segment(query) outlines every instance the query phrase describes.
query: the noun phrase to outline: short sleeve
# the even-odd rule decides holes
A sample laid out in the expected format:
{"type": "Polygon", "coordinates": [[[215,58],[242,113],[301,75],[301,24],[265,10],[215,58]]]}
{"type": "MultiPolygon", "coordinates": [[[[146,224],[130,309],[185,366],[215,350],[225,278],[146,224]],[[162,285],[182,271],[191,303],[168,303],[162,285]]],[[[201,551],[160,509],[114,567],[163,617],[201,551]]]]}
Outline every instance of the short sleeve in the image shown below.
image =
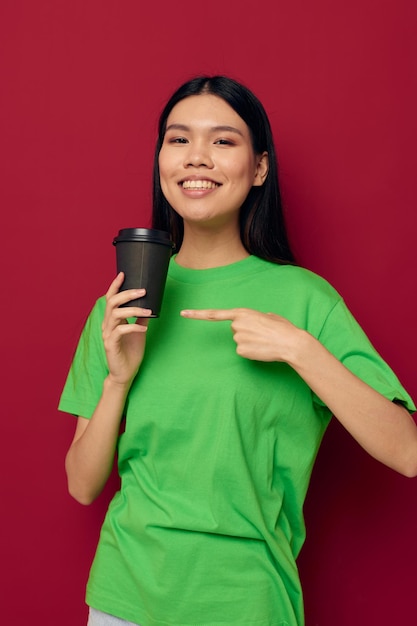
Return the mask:
{"type": "Polygon", "coordinates": [[[101,396],[104,379],[108,374],[108,367],[102,339],[101,329],[105,306],[104,298],[100,298],[93,308],[87,320],[81,335],[60,400],[58,408],[62,411],[87,418],[91,417],[101,396]]]}
{"type": "MultiPolygon", "coordinates": [[[[340,361],[359,378],[390,400],[402,403],[411,413],[416,410],[415,404],[408,393],[403,387],[395,374],[374,348],[364,332],[347,307],[343,299],[339,299],[333,307],[327,317],[318,338],[321,343],[340,361]]],[[[318,403],[324,405],[321,401],[317,399],[318,403]]]]}

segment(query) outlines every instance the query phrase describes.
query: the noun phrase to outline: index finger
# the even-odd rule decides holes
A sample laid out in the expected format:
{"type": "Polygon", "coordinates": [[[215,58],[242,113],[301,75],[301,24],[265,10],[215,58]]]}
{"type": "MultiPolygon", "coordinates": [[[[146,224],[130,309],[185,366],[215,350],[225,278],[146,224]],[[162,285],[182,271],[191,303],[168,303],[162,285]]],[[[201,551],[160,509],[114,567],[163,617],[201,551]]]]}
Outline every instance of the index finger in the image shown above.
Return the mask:
{"type": "Polygon", "coordinates": [[[111,283],[106,293],[106,295],[107,299],[111,297],[113,295],[117,293],[118,293],[120,288],[123,283],[125,277],[123,272],[119,272],[112,282],[111,283]]]}
{"type": "Polygon", "coordinates": [[[180,316],[192,319],[211,321],[233,321],[236,317],[240,309],[207,309],[203,310],[199,309],[200,310],[183,310],[180,312],[180,316]]]}

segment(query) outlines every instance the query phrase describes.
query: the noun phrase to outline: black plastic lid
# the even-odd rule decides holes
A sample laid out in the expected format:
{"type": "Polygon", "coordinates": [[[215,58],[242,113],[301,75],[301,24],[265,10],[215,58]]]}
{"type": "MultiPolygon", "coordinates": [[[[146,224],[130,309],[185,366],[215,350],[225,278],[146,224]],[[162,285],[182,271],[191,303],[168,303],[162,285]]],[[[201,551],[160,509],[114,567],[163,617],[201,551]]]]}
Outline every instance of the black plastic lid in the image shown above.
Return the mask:
{"type": "Polygon", "coordinates": [[[120,242],[148,242],[157,243],[171,247],[175,247],[170,238],[170,234],[167,232],[155,229],[139,228],[127,228],[119,230],[118,237],[114,237],[113,246],[120,242]]]}

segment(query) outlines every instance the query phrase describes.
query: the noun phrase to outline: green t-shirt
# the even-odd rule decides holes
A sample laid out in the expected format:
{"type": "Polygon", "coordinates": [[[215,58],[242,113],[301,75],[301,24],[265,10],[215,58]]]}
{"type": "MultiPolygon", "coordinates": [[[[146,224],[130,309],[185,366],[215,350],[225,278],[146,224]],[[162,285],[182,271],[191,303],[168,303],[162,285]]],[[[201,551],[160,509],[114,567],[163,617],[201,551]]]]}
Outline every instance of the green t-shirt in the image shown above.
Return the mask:
{"type": "MultiPolygon", "coordinates": [[[[171,260],[161,316],[149,324],[145,358],[130,391],[126,406],[126,426],[117,446],[121,487],[108,508],[87,588],[87,603],[102,611],[145,626],[298,626],[304,624],[302,596],[295,560],[306,537],[302,510],[311,470],[331,413],[287,364],[252,361],[237,355],[229,322],[197,321],[180,317],[180,309],[245,307],[280,314],[316,337],[353,372],[391,400],[397,399],[415,411],[414,404],[386,363],[377,354],[335,290],[323,279],[300,267],[275,265],[253,256],[227,266],[204,270],[186,269],[171,260]]],[[[60,410],[90,418],[98,401],[108,371],[100,331],[106,302],[100,298],[86,323],[60,403],[60,410]]]]}

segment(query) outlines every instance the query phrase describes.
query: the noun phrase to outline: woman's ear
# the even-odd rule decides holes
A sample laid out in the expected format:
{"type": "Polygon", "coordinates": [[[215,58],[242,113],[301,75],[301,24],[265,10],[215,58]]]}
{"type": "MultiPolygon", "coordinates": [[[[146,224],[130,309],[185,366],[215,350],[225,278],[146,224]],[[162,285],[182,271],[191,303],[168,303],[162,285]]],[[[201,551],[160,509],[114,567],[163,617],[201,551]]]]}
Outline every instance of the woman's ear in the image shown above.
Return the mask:
{"type": "Polygon", "coordinates": [[[262,186],[267,176],[269,169],[269,162],[268,153],[264,151],[263,155],[257,156],[257,164],[253,186],[262,186]]]}

